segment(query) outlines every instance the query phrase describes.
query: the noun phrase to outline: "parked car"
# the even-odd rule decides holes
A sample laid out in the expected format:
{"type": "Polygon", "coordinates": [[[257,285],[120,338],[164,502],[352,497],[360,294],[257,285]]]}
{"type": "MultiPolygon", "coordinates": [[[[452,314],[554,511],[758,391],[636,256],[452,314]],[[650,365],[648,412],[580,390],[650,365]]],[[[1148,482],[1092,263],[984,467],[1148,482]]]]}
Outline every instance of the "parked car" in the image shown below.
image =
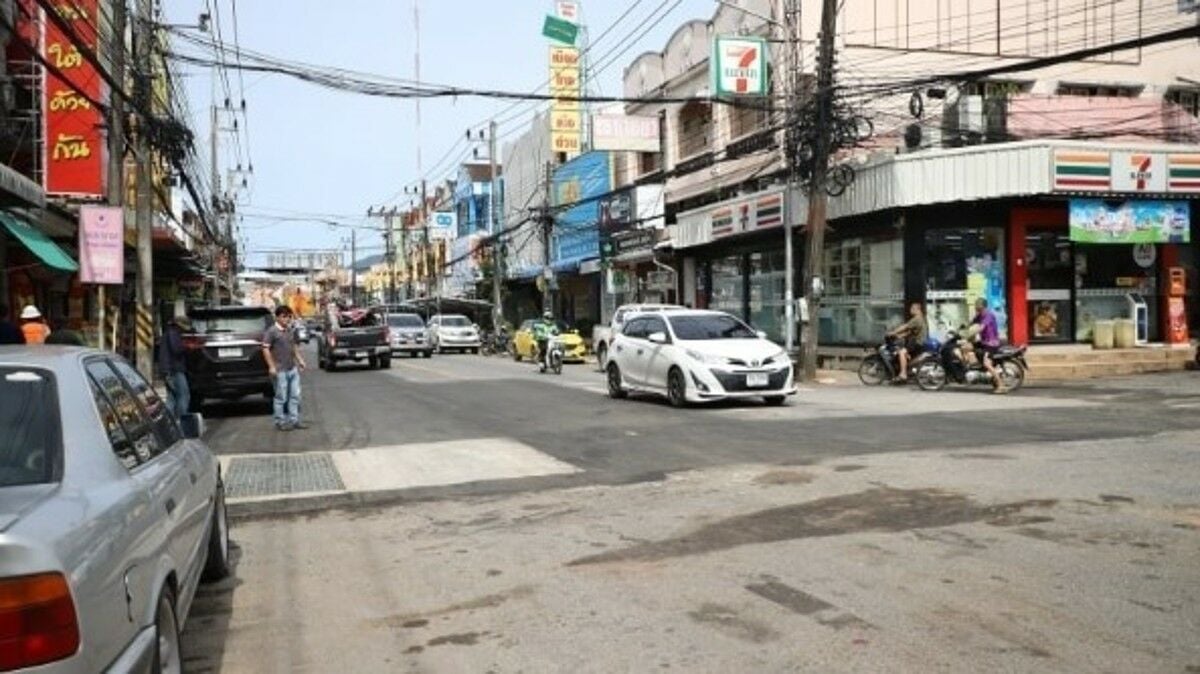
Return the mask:
{"type": "MultiPolygon", "coordinates": [[[[531,319],[523,322],[514,336],[512,344],[513,359],[519,361],[523,359],[536,360],[537,354],[537,343],[532,331],[532,327],[537,320],[531,319]]],[[[563,348],[563,356],[564,362],[583,362],[586,354],[586,346],[577,331],[572,331],[564,322],[558,321],[560,341],[563,348]]]]}
{"type": "Polygon", "coordinates": [[[609,394],[614,398],[624,398],[630,390],[665,394],[673,406],[732,398],[762,397],[769,405],[779,405],[795,392],[792,363],[785,351],[738,319],[724,312],[687,310],[638,315],[627,321],[621,333],[613,340],[611,355],[606,370],[609,394]]]}
{"type": "Polygon", "coordinates": [[[205,399],[217,399],[233,400],[248,395],[260,394],[270,400],[274,395],[273,385],[262,349],[262,337],[274,319],[271,311],[264,307],[224,306],[193,309],[187,313],[191,323],[190,330],[184,333],[183,340],[186,351],[192,411],[199,411],[205,399]]]}
{"type": "Polygon", "coordinates": [[[322,336],[318,343],[318,360],[320,368],[333,372],[342,361],[366,362],[373,368],[391,368],[391,339],[384,313],[376,309],[350,309],[343,311],[331,311],[327,317],[322,336]]]}
{"type": "Polygon", "coordinates": [[[387,315],[387,323],[391,333],[391,351],[393,355],[406,354],[412,356],[430,357],[433,353],[433,347],[428,339],[425,322],[417,313],[392,313],[387,315]]]}
{"type": "Polygon", "coordinates": [[[219,579],[231,573],[224,489],[218,460],[200,439],[204,421],[197,415],[186,415],[179,425],[150,384],[124,360],[110,353],[80,347],[0,347],[0,480],[0,671],[52,672],[181,672],[180,637],[200,579],[219,579]]]}
{"type": "Polygon", "coordinates": [[[618,307],[609,325],[597,325],[593,328],[592,337],[592,350],[596,354],[600,370],[605,371],[609,352],[613,336],[620,334],[624,325],[631,317],[640,313],[653,312],[659,312],[671,309],[683,309],[684,307],[678,305],[660,304],[629,304],[618,307]]]}
{"type": "Polygon", "coordinates": [[[439,314],[431,317],[427,326],[428,338],[437,354],[443,353],[449,350],[478,353],[481,346],[481,340],[478,326],[474,325],[467,317],[455,314],[439,314]]]}

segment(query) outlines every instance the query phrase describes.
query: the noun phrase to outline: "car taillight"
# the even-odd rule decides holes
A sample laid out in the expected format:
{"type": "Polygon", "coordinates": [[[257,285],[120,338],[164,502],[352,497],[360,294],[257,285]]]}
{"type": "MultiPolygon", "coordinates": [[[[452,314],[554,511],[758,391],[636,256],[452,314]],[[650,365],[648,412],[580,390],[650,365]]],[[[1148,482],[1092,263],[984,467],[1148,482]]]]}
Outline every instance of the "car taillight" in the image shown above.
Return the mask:
{"type": "Polygon", "coordinates": [[[204,340],[202,337],[194,336],[184,336],[182,340],[183,346],[186,350],[199,350],[204,348],[204,340]]]}
{"type": "Polygon", "coordinates": [[[12,578],[0,579],[0,671],[8,671],[55,661],[71,656],[79,649],[80,638],[75,608],[66,579],[58,572],[12,578]]]}

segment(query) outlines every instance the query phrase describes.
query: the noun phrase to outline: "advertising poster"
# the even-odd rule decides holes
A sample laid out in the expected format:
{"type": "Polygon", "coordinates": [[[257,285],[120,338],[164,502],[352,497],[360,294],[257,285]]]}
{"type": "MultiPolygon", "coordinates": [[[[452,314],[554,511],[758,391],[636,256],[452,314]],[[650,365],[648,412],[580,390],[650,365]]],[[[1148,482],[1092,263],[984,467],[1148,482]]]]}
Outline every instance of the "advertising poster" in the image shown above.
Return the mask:
{"type": "Polygon", "coordinates": [[[1097,244],[1129,244],[1190,243],[1190,221],[1187,201],[1133,201],[1113,202],[1096,199],[1071,199],[1069,213],[1070,241],[1097,244]]]}
{"type": "MultiPolygon", "coordinates": [[[[92,197],[103,197],[106,157],[103,114],[92,102],[102,102],[106,96],[106,88],[96,68],[84,57],[79,48],[54,22],[46,20],[42,55],[57,71],[46,73],[42,99],[45,146],[45,191],[52,194],[92,197]]],[[[95,26],[99,8],[98,0],[78,0],[61,10],[66,20],[90,50],[95,51],[99,42],[95,26]]]]}
{"type": "Polygon", "coordinates": [[[80,210],[79,229],[80,282],[90,284],[106,284],[119,285],[124,283],[124,236],[123,209],[118,207],[83,206],[80,210]]]}

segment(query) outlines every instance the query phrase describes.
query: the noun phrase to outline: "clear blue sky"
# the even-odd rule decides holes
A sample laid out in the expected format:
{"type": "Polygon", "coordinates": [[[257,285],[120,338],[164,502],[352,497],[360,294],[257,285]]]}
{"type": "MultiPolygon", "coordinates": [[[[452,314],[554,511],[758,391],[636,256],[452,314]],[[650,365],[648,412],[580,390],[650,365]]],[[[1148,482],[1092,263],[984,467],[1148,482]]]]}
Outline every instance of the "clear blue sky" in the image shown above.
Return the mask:
{"type": "MultiPolygon", "coordinates": [[[[282,76],[245,73],[244,81],[248,115],[238,150],[232,133],[222,134],[221,163],[226,170],[247,161],[247,148],[255,169],[243,205],[242,233],[248,240],[249,264],[261,263],[266,250],[301,248],[339,248],[350,232],[319,223],[270,220],[262,215],[332,214],[363,225],[368,205],[406,206],[409,198],[397,194],[417,177],[417,135],[413,102],[328,91],[282,76]]],[[[177,0],[167,4],[167,22],[194,23],[196,16],[217,1],[225,41],[233,42],[233,6],[237,7],[240,42],[245,48],[289,59],[409,78],[414,74],[413,0],[393,0],[389,2],[293,0],[286,2],[255,0],[177,0]]],[[[540,34],[543,17],[554,8],[550,0],[459,1],[421,0],[421,78],[428,82],[529,92],[547,79],[546,41],[540,34]]],[[[599,65],[611,61],[595,80],[604,95],[620,95],[622,69],[642,52],[662,49],[673,31],[687,19],[710,19],[718,4],[712,0],[582,0],[583,19],[594,41],[589,57],[599,65]],[[632,11],[601,40],[599,35],[630,7],[632,11]]],[[[510,103],[479,99],[423,100],[421,142],[425,171],[429,171],[474,123],[476,129],[492,115],[532,109],[531,103],[504,113],[510,103]]],[[[183,68],[200,154],[207,166],[211,81],[205,69],[183,68]]],[[[381,251],[379,236],[359,231],[360,257],[381,251]]],[[[501,135],[517,133],[528,125],[526,115],[500,128],[501,135]]],[[[238,76],[230,72],[235,107],[241,95],[238,76]]],[[[429,178],[437,181],[452,174],[445,168],[429,178]]]]}

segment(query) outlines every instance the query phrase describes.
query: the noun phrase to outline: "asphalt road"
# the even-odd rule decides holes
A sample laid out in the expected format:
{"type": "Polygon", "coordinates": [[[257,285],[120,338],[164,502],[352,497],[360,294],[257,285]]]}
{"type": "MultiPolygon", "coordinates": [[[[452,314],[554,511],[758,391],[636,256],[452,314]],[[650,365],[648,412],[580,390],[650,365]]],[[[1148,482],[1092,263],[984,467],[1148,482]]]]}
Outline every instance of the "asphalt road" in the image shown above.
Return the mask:
{"type": "Polygon", "coordinates": [[[396,360],[391,369],[306,373],[304,380],[306,431],[275,432],[261,402],[211,406],[209,444],[229,460],[316,453],[363,458],[356,481],[389,480],[389,461],[425,478],[419,488],[392,490],[381,504],[235,521],[238,566],[234,579],[201,590],[185,637],[188,671],[264,672],[519,671],[1200,671],[1200,407],[1200,375],[1185,373],[1029,389],[1007,397],[976,391],[921,392],[853,385],[806,386],[783,409],[748,403],[679,410],[652,399],[610,401],[595,367],[576,364],[557,377],[505,359],[450,355],[427,360],[396,360]]]}

